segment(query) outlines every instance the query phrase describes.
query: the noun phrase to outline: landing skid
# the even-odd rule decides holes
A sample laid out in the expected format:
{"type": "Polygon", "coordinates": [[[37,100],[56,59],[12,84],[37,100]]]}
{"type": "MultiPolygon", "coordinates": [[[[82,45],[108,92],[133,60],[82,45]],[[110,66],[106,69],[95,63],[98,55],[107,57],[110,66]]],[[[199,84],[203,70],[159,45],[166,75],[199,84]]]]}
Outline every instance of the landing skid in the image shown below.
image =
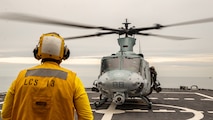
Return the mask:
{"type": "Polygon", "coordinates": [[[152,103],[148,97],[146,96],[141,96],[142,99],[146,102],[149,109],[152,109],[152,103]]]}
{"type": "Polygon", "coordinates": [[[96,108],[99,107],[105,103],[108,99],[107,97],[102,98],[102,94],[100,94],[100,100],[95,102],[94,104],[96,108]]]}

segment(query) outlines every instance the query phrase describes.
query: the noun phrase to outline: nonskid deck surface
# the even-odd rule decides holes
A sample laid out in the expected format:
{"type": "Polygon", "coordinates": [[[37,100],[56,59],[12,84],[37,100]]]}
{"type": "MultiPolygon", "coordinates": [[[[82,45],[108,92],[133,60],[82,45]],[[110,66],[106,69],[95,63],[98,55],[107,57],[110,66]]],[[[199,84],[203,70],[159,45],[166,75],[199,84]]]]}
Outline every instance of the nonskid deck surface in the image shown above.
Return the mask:
{"type": "MultiPolygon", "coordinates": [[[[149,97],[153,104],[152,109],[148,109],[148,108],[142,100],[138,98],[126,100],[126,102],[122,105],[116,105],[109,100],[101,106],[97,108],[94,105],[95,101],[99,101],[99,93],[93,92],[92,93],[91,89],[87,89],[87,91],[90,101],[94,116],[94,120],[142,120],[140,119],[149,120],[157,120],[155,119],[162,120],[201,120],[199,119],[206,120],[212,120],[213,116],[213,90],[189,90],[169,89],[165,89],[160,93],[152,93],[149,97]]],[[[1,93],[0,98],[0,111],[2,106],[5,93],[1,93]]]]}
{"type": "Polygon", "coordinates": [[[201,120],[199,119],[206,120],[212,120],[213,116],[213,90],[191,90],[169,89],[165,89],[160,93],[152,93],[149,97],[153,104],[152,109],[148,109],[148,108],[142,100],[138,98],[134,99],[130,99],[126,101],[123,105],[116,105],[114,104],[110,101],[108,101],[100,107],[96,108],[94,105],[94,102],[99,100],[99,94],[92,92],[88,89],[88,93],[94,115],[95,120],[142,120],[140,119],[149,120],[157,120],[155,119],[162,120],[201,120]]]}

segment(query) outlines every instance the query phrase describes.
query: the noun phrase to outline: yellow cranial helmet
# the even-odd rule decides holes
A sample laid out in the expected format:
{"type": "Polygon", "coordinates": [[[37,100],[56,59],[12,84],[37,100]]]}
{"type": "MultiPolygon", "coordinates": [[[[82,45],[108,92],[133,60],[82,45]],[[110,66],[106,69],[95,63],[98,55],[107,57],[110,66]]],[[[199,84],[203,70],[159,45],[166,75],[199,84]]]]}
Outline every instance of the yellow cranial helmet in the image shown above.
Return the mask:
{"type": "Polygon", "coordinates": [[[52,32],[54,33],[50,33],[44,34],[40,37],[39,43],[36,47],[33,52],[34,52],[34,57],[39,60],[42,59],[47,59],[62,60],[62,59],[64,60],[68,58],[70,53],[69,49],[65,46],[64,40],[59,34],[52,32]]]}

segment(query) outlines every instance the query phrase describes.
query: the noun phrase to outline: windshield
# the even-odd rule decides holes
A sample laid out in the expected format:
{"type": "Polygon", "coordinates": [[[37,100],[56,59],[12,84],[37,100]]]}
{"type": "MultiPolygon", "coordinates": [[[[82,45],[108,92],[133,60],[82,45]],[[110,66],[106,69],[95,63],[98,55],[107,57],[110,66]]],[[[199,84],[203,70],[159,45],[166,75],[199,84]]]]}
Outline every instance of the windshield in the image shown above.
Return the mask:
{"type": "Polygon", "coordinates": [[[103,69],[100,71],[105,72],[106,72],[110,70],[116,70],[120,69],[129,70],[135,72],[139,72],[140,70],[140,58],[138,57],[132,58],[134,57],[127,57],[121,58],[115,57],[117,58],[108,57],[110,58],[104,58],[102,61],[102,65],[101,69],[103,69]]]}
{"type": "Polygon", "coordinates": [[[123,69],[128,70],[135,72],[139,72],[140,64],[140,58],[125,58],[123,62],[123,66],[122,64],[123,68],[123,69]]]}
{"type": "Polygon", "coordinates": [[[119,63],[120,65],[119,60],[118,58],[106,58],[108,59],[103,59],[102,64],[102,72],[106,72],[110,70],[114,70],[119,69],[119,65],[120,67],[119,63]]]}

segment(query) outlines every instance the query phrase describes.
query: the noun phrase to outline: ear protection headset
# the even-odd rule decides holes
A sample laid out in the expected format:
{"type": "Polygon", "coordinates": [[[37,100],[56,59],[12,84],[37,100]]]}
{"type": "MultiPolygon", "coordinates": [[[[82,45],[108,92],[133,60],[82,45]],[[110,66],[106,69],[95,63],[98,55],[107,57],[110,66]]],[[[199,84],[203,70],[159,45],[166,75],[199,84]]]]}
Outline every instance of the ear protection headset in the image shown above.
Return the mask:
{"type": "Polygon", "coordinates": [[[64,46],[64,51],[63,58],[61,59],[65,60],[68,59],[70,55],[70,50],[66,47],[68,46],[64,46]]]}
{"type": "Polygon", "coordinates": [[[37,44],[33,51],[34,55],[34,57],[38,60],[48,58],[58,60],[63,60],[61,59],[65,60],[68,59],[70,55],[70,51],[67,47],[67,46],[64,45],[64,39],[58,34],[54,32],[51,33],[43,34],[40,38],[38,45],[37,44]]]}

